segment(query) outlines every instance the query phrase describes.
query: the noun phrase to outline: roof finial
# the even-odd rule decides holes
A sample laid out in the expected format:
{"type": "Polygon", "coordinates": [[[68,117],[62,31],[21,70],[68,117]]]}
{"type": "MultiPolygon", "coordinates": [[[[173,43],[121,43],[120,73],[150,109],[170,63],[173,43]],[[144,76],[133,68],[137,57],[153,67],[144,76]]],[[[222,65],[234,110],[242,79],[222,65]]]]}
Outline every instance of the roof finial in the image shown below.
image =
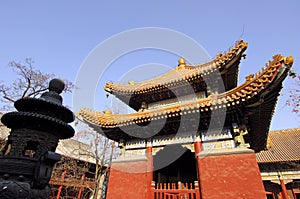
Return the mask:
{"type": "Polygon", "coordinates": [[[181,57],[178,61],[178,67],[185,67],[186,65],[186,60],[185,59],[181,57]]]}

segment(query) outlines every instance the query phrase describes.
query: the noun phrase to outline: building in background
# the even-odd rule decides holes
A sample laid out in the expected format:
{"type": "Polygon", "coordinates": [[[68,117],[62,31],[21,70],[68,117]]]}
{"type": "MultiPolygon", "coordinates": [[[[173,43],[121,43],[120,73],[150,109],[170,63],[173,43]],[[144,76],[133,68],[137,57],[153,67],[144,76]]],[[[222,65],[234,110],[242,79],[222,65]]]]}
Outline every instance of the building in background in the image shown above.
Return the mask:
{"type": "Polygon", "coordinates": [[[282,130],[274,131],[269,133],[268,145],[268,149],[266,151],[262,151],[256,154],[257,159],[261,174],[262,178],[264,184],[268,199],[280,199],[278,198],[287,199],[287,198],[294,199],[299,199],[300,197],[300,133],[300,127],[295,129],[282,130]]]}
{"type": "Polygon", "coordinates": [[[77,198],[89,198],[92,194],[94,188],[95,174],[95,160],[92,156],[88,155],[93,151],[90,145],[85,144],[81,142],[71,139],[61,140],[57,148],[56,152],[63,156],[61,160],[55,165],[50,182],[49,183],[51,186],[51,198],[59,199],[62,198],[66,199],[77,198]]]}
{"type": "MultiPolygon", "coordinates": [[[[1,121],[1,120],[0,121],[0,143],[1,149],[3,145],[4,145],[7,138],[9,134],[9,130],[10,131],[1,121]]],[[[0,120],[2,116],[4,115],[0,112],[0,120]]]]}

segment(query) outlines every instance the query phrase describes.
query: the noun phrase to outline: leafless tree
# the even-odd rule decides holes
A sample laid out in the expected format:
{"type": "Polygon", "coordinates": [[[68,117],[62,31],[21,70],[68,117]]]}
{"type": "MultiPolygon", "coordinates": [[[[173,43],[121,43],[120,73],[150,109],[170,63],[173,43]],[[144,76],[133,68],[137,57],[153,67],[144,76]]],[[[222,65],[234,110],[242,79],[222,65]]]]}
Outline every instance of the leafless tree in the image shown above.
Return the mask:
{"type": "MultiPolygon", "coordinates": [[[[110,140],[96,132],[85,124],[77,120],[75,124],[78,130],[73,140],[65,140],[58,148],[65,156],[56,164],[52,174],[52,178],[53,185],[65,184],[61,190],[61,196],[69,195],[71,194],[83,197],[83,194],[88,194],[88,198],[98,199],[102,199],[106,191],[104,186],[108,176],[111,162],[114,156],[116,156],[118,152],[113,141],[110,140]],[[78,190],[76,191],[72,191],[72,187],[78,190]],[[79,195],[79,189],[83,192],[79,195]]],[[[57,190],[57,186],[52,186],[52,192],[55,192],[55,187],[57,190]]]]}
{"type": "MultiPolygon", "coordinates": [[[[34,67],[33,68],[34,62],[31,58],[27,58],[23,63],[14,61],[9,62],[8,66],[17,74],[17,78],[13,82],[12,84],[8,84],[4,82],[0,82],[0,103],[3,105],[0,107],[0,111],[5,111],[12,110],[13,106],[13,102],[21,98],[28,97],[35,97],[47,90],[49,81],[56,75],[42,72],[34,67]]],[[[65,92],[70,92],[74,87],[73,83],[67,80],[62,80],[66,83],[65,92]]]]}
{"type": "Polygon", "coordinates": [[[93,185],[93,178],[89,178],[89,172],[91,165],[89,162],[85,162],[71,157],[63,156],[60,161],[56,163],[52,173],[51,179],[50,181],[52,196],[51,198],[57,198],[57,193],[60,188],[60,198],[64,197],[68,198],[68,196],[73,197],[77,196],[80,189],[82,193],[80,198],[87,198],[91,195],[91,191],[89,190],[93,185]]]}
{"type": "Polygon", "coordinates": [[[93,180],[93,187],[91,187],[92,194],[92,198],[95,199],[100,199],[101,193],[102,195],[103,185],[103,184],[108,171],[109,172],[110,165],[112,160],[117,154],[115,143],[107,138],[94,131],[89,128],[85,128],[87,129],[80,131],[82,132],[77,133],[77,137],[81,140],[86,140],[87,144],[91,146],[91,150],[80,149],[80,151],[81,155],[86,156],[94,160],[95,164],[95,168],[93,172],[94,179],[93,180]]]}
{"type": "Polygon", "coordinates": [[[299,116],[300,116],[300,75],[296,76],[298,75],[294,72],[292,72],[291,71],[290,76],[294,79],[293,84],[288,90],[289,91],[289,95],[287,101],[286,100],[287,105],[291,107],[293,112],[299,116]]]}

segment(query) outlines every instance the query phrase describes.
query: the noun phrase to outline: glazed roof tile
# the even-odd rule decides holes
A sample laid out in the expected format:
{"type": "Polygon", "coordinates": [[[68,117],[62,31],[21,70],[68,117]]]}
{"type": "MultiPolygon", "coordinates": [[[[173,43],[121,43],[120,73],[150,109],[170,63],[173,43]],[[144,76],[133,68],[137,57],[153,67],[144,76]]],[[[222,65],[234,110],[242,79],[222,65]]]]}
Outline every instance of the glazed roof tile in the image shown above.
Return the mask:
{"type": "Polygon", "coordinates": [[[274,131],[269,133],[268,140],[268,149],[264,151],[262,151],[256,154],[256,156],[258,163],[268,163],[283,162],[296,161],[300,161],[300,128],[293,128],[295,129],[282,130],[274,131]]]}
{"type": "Polygon", "coordinates": [[[246,82],[240,86],[233,89],[224,93],[212,95],[210,97],[166,106],[151,110],[146,110],[128,114],[119,114],[103,113],[86,109],[82,109],[79,114],[83,117],[84,120],[95,125],[105,128],[113,128],[130,125],[134,123],[139,123],[148,122],[152,120],[157,120],[163,117],[173,117],[184,114],[188,114],[189,111],[204,112],[210,110],[217,109],[223,107],[228,107],[237,105],[260,94],[269,83],[273,81],[280,69],[283,63],[290,66],[292,65],[292,57],[287,58],[280,55],[275,55],[272,61],[270,61],[263,70],[255,75],[248,76],[246,82]]]}
{"type": "MultiPolygon", "coordinates": [[[[127,84],[117,84],[108,82],[104,88],[108,92],[113,94],[117,93],[122,94],[136,94],[147,93],[153,91],[157,91],[165,87],[169,87],[175,84],[179,83],[183,81],[194,81],[198,79],[202,79],[202,75],[206,75],[213,71],[219,69],[220,72],[230,66],[226,65],[239,55],[241,57],[243,52],[247,49],[248,44],[241,40],[236,43],[234,47],[227,52],[223,54],[217,54],[215,59],[206,63],[198,65],[190,65],[186,64],[183,58],[179,59],[179,65],[174,69],[162,75],[152,79],[141,82],[131,82],[127,84]]],[[[235,77],[235,85],[237,80],[235,77]]],[[[235,73],[237,73],[237,69],[235,73]]],[[[237,76],[237,74],[234,75],[237,76]]]]}

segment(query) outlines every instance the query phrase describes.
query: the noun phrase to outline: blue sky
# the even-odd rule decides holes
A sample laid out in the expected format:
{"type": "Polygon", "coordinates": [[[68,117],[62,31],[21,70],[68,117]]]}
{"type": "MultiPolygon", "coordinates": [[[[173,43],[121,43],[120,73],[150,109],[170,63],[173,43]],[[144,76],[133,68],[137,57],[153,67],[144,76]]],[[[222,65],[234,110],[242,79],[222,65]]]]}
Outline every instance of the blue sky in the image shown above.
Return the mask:
{"type": "MultiPolygon", "coordinates": [[[[299,72],[300,25],[299,21],[300,15],[300,3],[296,0],[280,1],[276,0],[268,1],[242,1],[238,0],[228,1],[220,1],[214,0],[204,1],[189,0],[185,1],[171,0],[159,1],[155,0],[151,1],[84,1],[68,0],[60,1],[56,0],[48,1],[28,0],[24,1],[4,0],[0,2],[0,57],[1,81],[11,82],[15,76],[6,65],[10,60],[21,61],[28,57],[35,59],[35,67],[47,73],[53,73],[60,77],[68,79],[75,82],[80,67],[91,51],[98,45],[112,36],[121,32],[137,28],[150,27],[157,27],[171,29],[182,33],[192,38],[204,47],[211,56],[227,50],[239,39],[243,39],[249,43],[246,60],[241,63],[240,67],[239,82],[243,82],[246,75],[257,72],[274,54],[293,55],[295,62],[293,68],[299,72]]],[[[165,66],[176,67],[178,57],[161,51],[145,50],[141,52],[129,53],[112,63],[113,70],[107,72],[102,76],[96,90],[95,101],[95,108],[101,110],[108,107],[108,102],[102,89],[104,81],[117,81],[122,77],[122,73],[142,64],[159,63],[165,66]]],[[[299,127],[299,119],[285,105],[285,100],[282,96],[278,103],[271,127],[271,129],[284,129],[294,127],[299,127]]],[[[65,104],[72,108],[72,96],[66,96],[65,104]]],[[[291,86],[292,80],[285,80],[285,89],[291,86]]],[[[150,75],[155,75],[162,72],[156,70],[150,75]]]]}

